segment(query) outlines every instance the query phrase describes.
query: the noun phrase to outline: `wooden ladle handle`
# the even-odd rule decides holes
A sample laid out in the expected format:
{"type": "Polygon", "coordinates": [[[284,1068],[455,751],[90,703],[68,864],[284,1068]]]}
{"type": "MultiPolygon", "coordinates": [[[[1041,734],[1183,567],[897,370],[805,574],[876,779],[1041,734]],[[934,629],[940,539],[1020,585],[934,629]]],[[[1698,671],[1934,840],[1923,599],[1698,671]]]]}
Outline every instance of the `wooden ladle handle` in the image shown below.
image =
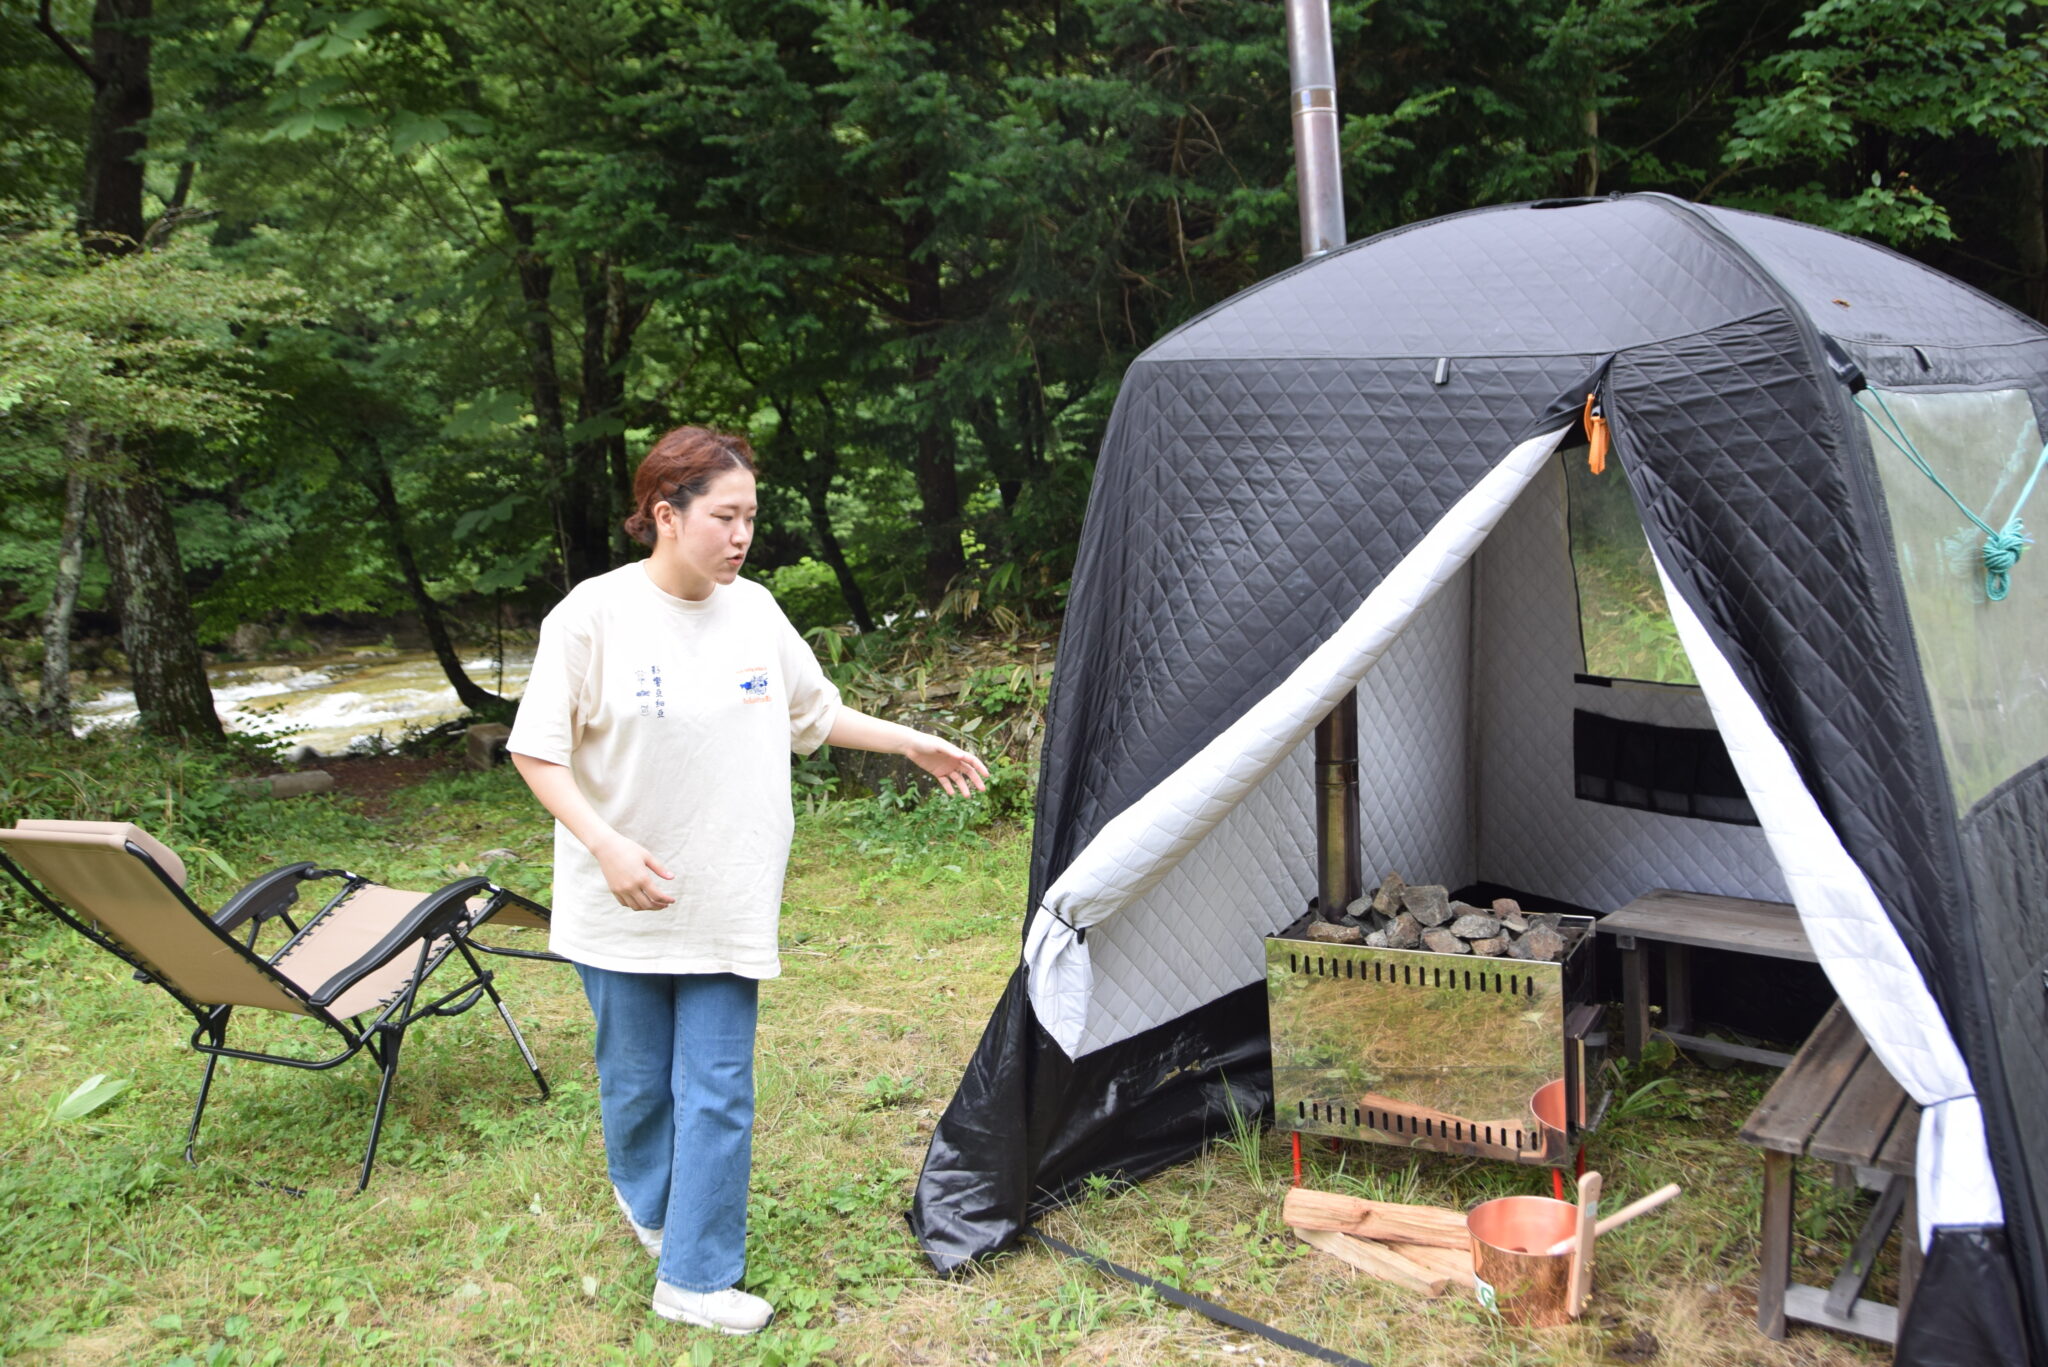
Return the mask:
{"type": "MultiPolygon", "coordinates": [[[[1680,1194],[1681,1188],[1676,1184],[1669,1184],[1629,1204],[1612,1214],[1598,1221],[1594,1231],[1597,1237],[1667,1202],[1680,1194]]],[[[1552,1255],[1561,1255],[1573,1252],[1577,1237],[1568,1237],[1557,1242],[1546,1251],[1552,1255]]]]}

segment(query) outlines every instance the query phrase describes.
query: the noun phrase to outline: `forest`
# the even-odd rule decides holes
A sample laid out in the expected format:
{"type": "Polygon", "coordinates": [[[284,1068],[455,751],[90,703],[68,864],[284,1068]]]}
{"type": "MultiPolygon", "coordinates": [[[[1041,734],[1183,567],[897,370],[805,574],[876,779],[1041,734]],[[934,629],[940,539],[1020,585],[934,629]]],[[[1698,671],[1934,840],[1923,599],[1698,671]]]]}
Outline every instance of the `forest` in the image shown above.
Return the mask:
{"type": "MultiPolygon", "coordinates": [[[[1181,321],[1299,257],[1281,8],[1244,0],[529,0],[338,7],[301,0],[5,0],[0,5],[0,728],[66,733],[83,670],[126,673],[144,729],[206,743],[220,734],[205,667],[326,623],[405,624],[429,644],[466,709],[503,711],[491,681],[466,671],[462,645],[535,621],[572,584],[638,553],[619,531],[634,462],[654,434],[685,421],[746,431],[761,455],[763,514],[748,572],[773,588],[798,626],[852,641],[894,622],[1057,626],[1095,451],[1128,360],[1181,321]]],[[[1333,7],[1349,237],[1494,202],[1649,190],[1812,221],[1883,242],[2048,319],[2048,37],[2041,0],[1337,0],[1333,7]]]]}

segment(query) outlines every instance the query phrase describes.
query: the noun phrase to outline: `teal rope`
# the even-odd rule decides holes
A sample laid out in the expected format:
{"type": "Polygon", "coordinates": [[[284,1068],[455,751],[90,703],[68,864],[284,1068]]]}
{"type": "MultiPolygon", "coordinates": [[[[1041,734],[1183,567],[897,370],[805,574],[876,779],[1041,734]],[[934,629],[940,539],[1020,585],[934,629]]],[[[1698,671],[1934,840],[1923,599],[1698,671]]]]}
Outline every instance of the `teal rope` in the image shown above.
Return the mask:
{"type": "Polygon", "coordinates": [[[1886,421],[1882,421],[1864,405],[1860,392],[1853,399],[1873,425],[1985,535],[1981,558],[1986,571],[1986,594],[1992,602],[2004,601],[2009,592],[2011,571],[2017,566],[2024,548],[2034,543],[2026,534],[2020,512],[2048,464],[2048,446],[2044,446],[2034,468],[2014,504],[2013,512],[2002,528],[1996,528],[1964,503],[1943,481],[1913,443],[1877,389],[1864,390],[1875,397],[1886,421]]]}

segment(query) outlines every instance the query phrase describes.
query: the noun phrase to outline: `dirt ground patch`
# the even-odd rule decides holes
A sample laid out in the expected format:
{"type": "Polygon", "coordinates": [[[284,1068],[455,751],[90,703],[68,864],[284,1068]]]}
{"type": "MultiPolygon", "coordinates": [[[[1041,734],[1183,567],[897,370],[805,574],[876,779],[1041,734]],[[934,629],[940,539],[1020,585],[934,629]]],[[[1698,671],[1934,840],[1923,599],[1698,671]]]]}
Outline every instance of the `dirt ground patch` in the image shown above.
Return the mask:
{"type": "Polygon", "coordinates": [[[337,791],[359,800],[364,815],[377,816],[387,810],[396,791],[419,783],[435,775],[460,769],[463,762],[461,754],[451,752],[424,756],[388,755],[322,758],[318,766],[333,776],[337,791]]]}

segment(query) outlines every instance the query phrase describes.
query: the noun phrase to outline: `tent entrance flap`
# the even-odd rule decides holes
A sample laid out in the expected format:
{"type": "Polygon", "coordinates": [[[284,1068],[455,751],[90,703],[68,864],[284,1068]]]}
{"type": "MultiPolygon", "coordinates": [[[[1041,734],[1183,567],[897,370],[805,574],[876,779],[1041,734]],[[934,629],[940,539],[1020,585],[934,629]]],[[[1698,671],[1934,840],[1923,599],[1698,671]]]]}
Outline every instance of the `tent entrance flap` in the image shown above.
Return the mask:
{"type": "MultiPolygon", "coordinates": [[[[1295,752],[1316,724],[1364,677],[1413,618],[1467,563],[1549,458],[1567,429],[1562,427],[1519,443],[1457,501],[1339,628],[1280,684],[1169,776],[1108,822],[1045,893],[1029,927],[1025,955],[1032,1005],[1040,1023],[1071,1058],[1123,1038],[1211,999],[1194,983],[1153,985],[1145,1008],[1131,1013],[1098,1002],[1092,952],[1083,934],[1137,905],[1295,752]]],[[[1260,938],[1294,918],[1292,905],[1249,906],[1212,902],[1201,908],[1180,907],[1178,915],[1205,914],[1220,924],[1196,929],[1228,947],[1217,969],[1229,976],[1225,990],[1261,980],[1264,970],[1260,938]]]]}

